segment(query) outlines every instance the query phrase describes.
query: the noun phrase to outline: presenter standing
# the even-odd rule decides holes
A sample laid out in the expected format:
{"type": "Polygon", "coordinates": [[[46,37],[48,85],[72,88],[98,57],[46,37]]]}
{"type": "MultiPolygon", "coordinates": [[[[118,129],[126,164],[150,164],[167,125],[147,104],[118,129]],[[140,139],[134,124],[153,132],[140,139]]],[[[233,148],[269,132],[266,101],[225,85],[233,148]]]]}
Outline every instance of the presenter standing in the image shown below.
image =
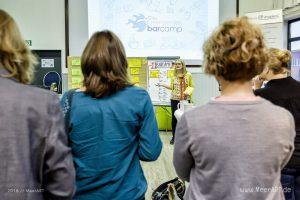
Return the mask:
{"type": "Polygon", "coordinates": [[[183,60],[179,59],[177,59],[173,65],[174,69],[174,75],[171,79],[171,81],[170,85],[167,85],[158,83],[157,86],[160,86],[168,89],[172,91],[171,94],[171,101],[172,121],[172,138],[170,142],[170,144],[174,144],[175,132],[177,121],[176,116],[175,118],[174,113],[177,109],[177,106],[180,101],[187,100],[185,101],[191,102],[191,97],[194,89],[192,77],[191,73],[187,72],[186,67],[186,66],[183,60]]]}

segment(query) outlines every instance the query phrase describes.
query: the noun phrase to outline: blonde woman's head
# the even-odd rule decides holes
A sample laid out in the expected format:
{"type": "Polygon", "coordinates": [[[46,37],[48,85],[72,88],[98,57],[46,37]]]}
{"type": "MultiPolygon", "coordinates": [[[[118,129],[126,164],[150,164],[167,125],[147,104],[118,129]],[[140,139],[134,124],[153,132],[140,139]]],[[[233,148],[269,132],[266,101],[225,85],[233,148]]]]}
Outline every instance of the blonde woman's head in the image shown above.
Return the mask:
{"type": "Polygon", "coordinates": [[[186,74],[187,72],[185,62],[181,59],[177,59],[176,61],[175,59],[174,66],[174,75],[175,77],[180,76],[182,76],[186,74]]]}
{"type": "Polygon", "coordinates": [[[270,48],[269,50],[269,54],[270,58],[267,66],[269,70],[271,70],[275,75],[277,74],[286,73],[288,70],[288,64],[290,63],[292,56],[290,51],[286,50],[282,50],[274,48],[270,48]]]}
{"type": "Polygon", "coordinates": [[[19,82],[27,84],[30,83],[33,77],[34,64],[36,63],[36,59],[31,52],[27,46],[21,35],[17,25],[13,18],[7,13],[3,10],[0,9],[0,68],[3,68],[8,71],[8,74],[0,74],[0,76],[5,77],[16,78],[19,82]]]}
{"type": "Polygon", "coordinates": [[[250,81],[254,77],[262,72],[268,60],[268,55],[262,32],[261,32],[260,28],[250,23],[246,17],[240,17],[224,22],[209,38],[204,45],[204,67],[207,74],[213,75],[217,78],[223,79],[227,81],[233,82],[237,81],[242,82],[250,81]]]}

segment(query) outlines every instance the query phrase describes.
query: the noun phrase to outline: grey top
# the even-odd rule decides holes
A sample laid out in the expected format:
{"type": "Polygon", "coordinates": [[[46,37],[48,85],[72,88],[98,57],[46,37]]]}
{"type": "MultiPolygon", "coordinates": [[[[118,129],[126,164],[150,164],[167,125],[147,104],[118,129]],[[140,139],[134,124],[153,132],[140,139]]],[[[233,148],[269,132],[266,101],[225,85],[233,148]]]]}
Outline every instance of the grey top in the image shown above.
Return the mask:
{"type": "MultiPolygon", "coordinates": [[[[22,84],[10,79],[0,77],[0,92],[1,96],[0,101],[0,192],[1,200],[32,200],[53,199],[58,200],[71,199],[74,192],[75,178],[74,168],[70,149],[67,145],[67,136],[64,131],[64,125],[62,115],[60,110],[58,97],[53,93],[37,88],[22,84]]],[[[0,74],[3,74],[3,70],[0,70],[0,74]]]]}
{"type": "Polygon", "coordinates": [[[174,164],[177,174],[186,181],[190,181],[189,187],[185,195],[185,199],[192,200],[231,200],[235,199],[242,200],[256,199],[273,200],[285,199],[281,190],[280,175],[281,169],[285,166],[293,152],[295,132],[293,116],[286,110],[272,104],[268,101],[261,98],[259,100],[251,101],[211,101],[207,105],[196,108],[184,114],[177,126],[176,132],[174,156],[174,164]]]}

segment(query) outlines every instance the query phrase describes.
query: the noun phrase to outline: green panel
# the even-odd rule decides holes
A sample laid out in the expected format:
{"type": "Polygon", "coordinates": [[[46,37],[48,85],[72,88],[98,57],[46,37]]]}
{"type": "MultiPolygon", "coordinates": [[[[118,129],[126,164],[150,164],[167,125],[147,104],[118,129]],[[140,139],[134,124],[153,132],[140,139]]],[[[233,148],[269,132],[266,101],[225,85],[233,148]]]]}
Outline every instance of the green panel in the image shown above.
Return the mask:
{"type": "Polygon", "coordinates": [[[172,130],[171,121],[171,107],[167,106],[156,106],[156,116],[159,130],[165,131],[168,130],[172,130]]]}

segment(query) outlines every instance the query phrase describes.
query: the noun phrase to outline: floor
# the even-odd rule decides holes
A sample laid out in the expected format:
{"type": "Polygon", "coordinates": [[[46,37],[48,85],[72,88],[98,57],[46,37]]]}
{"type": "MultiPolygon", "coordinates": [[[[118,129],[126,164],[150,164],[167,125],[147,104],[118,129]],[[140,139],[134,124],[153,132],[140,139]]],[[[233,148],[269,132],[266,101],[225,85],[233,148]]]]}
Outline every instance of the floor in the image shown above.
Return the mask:
{"type": "Polygon", "coordinates": [[[176,177],[176,174],[172,163],[173,157],[173,145],[170,145],[171,133],[161,132],[160,135],[161,139],[163,143],[163,148],[160,156],[157,161],[153,162],[142,162],[142,166],[148,183],[148,189],[146,195],[146,200],[151,200],[151,195],[154,189],[156,189],[160,184],[176,177]]]}

